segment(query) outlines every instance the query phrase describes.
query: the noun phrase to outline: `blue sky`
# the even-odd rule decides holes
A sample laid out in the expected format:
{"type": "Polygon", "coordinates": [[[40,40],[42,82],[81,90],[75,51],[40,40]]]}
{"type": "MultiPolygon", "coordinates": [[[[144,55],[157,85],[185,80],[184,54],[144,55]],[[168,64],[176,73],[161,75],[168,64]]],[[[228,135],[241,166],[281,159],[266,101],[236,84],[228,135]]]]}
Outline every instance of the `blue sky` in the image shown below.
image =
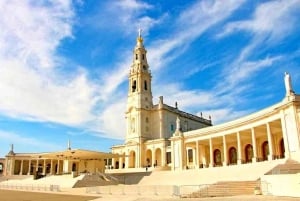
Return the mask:
{"type": "Polygon", "coordinates": [[[181,0],[175,1],[107,0],[72,1],[64,0],[33,1],[5,0],[0,3],[0,158],[9,152],[9,144],[14,144],[15,152],[42,152],[62,150],[66,148],[68,139],[70,139],[72,148],[78,148],[103,151],[110,151],[111,145],[123,143],[125,135],[125,113],[128,85],[127,80],[138,28],[143,29],[144,44],[148,52],[147,55],[153,78],[152,85],[154,103],[158,103],[158,97],[163,95],[166,103],[173,106],[177,100],[179,109],[198,115],[202,112],[204,117],[212,116],[213,124],[219,124],[251,113],[281,101],[285,94],[283,76],[286,71],[291,74],[294,91],[300,93],[300,0],[267,1],[255,0],[218,0],[187,1],[181,0]]]}

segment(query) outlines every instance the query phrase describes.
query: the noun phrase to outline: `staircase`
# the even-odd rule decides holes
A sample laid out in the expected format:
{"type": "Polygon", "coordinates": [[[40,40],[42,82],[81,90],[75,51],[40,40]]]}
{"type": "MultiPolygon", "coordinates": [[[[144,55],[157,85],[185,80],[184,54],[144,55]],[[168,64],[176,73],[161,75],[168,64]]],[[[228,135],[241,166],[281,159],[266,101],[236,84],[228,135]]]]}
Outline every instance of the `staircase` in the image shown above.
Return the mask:
{"type": "Polygon", "coordinates": [[[296,161],[292,160],[287,160],[286,163],[282,164],[280,164],[276,166],[271,170],[266,173],[266,175],[270,175],[283,174],[293,174],[300,173],[300,163],[296,161]]]}
{"type": "Polygon", "coordinates": [[[100,186],[112,185],[116,185],[119,183],[117,179],[111,176],[100,173],[95,173],[97,174],[86,175],[80,180],[79,180],[74,184],[73,188],[85,187],[100,186]]]}
{"type": "Polygon", "coordinates": [[[130,185],[139,184],[141,180],[145,178],[146,177],[150,176],[153,173],[151,172],[132,172],[128,173],[122,173],[106,174],[116,178],[119,182],[121,184],[130,185]]]}
{"type": "Polygon", "coordinates": [[[194,192],[188,195],[184,195],[183,197],[195,198],[206,197],[222,197],[227,196],[246,195],[250,195],[254,193],[254,191],[255,187],[260,186],[260,181],[225,181],[223,182],[218,182],[214,184],[203,186],[204,187],[199,190],[200,191],[194,192]]]}

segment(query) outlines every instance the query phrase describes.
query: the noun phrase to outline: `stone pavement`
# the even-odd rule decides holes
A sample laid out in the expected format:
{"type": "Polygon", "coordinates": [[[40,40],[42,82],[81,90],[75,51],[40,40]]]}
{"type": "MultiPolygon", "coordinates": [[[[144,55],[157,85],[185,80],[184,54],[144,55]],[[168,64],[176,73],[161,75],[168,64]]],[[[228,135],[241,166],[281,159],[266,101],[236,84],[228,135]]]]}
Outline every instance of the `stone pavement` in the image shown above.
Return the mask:
{"type": "Polygon", "coordinates": [[[300,198],[286,197],[267,196],[259,195],[249,195],[241,196],[223,197],[203,198],[178,198],[174,197],[172,198],[168,197],[154,196],[150,197],[138,196],[129,196],[125,195],[121,196],[114,195],[108,196],[109,195],[104,195],[103,197],[92,200],[93,201],[104,201],[102,200],[109,201],[160,201],[299,201],[300,199],[300,198]]]}
{"type": "Polygon", "coordinates": [[[257,195],[248,195],[240,196],[224,197],[202,198],[180,198],[176,197],[155,195],[151,196],[127,195],[119,195],[97,194],[87,194],[81,189],[69,189],[69,191],[57,192],[31,192],[27,191],[5,190],[0,190],[0,200],[3,201],[70,201],[131,201],[270,201],[299,201],[300,198],[286,197],[271,196],[257,195]]]}
{"type": "Polygon", "coordinates": [[[0,200],[3,201],[51,201],[70,201],[68,200],[77,201],[88,201],[93,200],[98,197],[99,198],[100,196],[95,197],[97,196],[91,197],[92,196],[74,195],[56,194],[52,193],[32,192],[24,191],[6,190],[0,190],[0,200]]]}

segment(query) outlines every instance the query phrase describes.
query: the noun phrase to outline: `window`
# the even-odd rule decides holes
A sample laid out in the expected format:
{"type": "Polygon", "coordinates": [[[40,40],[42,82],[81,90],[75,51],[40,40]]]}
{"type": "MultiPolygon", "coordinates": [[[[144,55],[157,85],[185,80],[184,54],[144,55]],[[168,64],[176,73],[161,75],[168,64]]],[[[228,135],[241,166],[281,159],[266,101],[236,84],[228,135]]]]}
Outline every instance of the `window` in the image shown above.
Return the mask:
{"type": "Polygon", "coordinates": [[[147,90],[147,81],[145,79],[144,84],[144,89],[147,90]]]}
{"type": "Polygon", "coordinates": [[[142,56],[143,61],[145,57],[143,53],[142,56]]]}
{"type": "Polygon", "coordinates": [[[138,60],[138,54],[136,54],[136,60],[138,60]]]}
{"type": "Polygon", "coordinates": [[[132,92],[135,92],[136,90],[136,80],[134,80],[132,86],[132,92]]]}
{"type": "Polygon", "coordinates": [[[188,149],[188,162],[193,162],[193,150],[192,149],[188,149]]]}
{"type": "Polygon", "coordinates": [[[172,162],[171,159],[171,152],[167,152],[166,154],[167,164],[170,164],[172,162]]]}
{"type": "Polygon", "coordinates": [[[146,122],[147,124],[149,122],[149,118],[147,116],[145,120],[146,122]]]}
{"type": "Polygon", "coordinates": [[[170,126],[170,131],[173,132],[174,130],[174,125],[172,123],[170,126]]]}

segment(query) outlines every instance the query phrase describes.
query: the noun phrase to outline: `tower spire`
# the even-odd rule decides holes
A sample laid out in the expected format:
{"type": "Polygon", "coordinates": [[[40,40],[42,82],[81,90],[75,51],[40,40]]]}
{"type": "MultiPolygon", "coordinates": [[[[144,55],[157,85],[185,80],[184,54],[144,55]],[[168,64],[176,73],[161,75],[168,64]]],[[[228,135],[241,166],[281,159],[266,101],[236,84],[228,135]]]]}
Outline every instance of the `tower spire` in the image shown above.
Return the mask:
{"type": "Polygon", "coordinates": [[[142,29],[140,28],[139,27],[138,32],[137,43],[136,48],[141,48],[142,47],[143,49],[143,42],[142,33],[142,29]]]}

